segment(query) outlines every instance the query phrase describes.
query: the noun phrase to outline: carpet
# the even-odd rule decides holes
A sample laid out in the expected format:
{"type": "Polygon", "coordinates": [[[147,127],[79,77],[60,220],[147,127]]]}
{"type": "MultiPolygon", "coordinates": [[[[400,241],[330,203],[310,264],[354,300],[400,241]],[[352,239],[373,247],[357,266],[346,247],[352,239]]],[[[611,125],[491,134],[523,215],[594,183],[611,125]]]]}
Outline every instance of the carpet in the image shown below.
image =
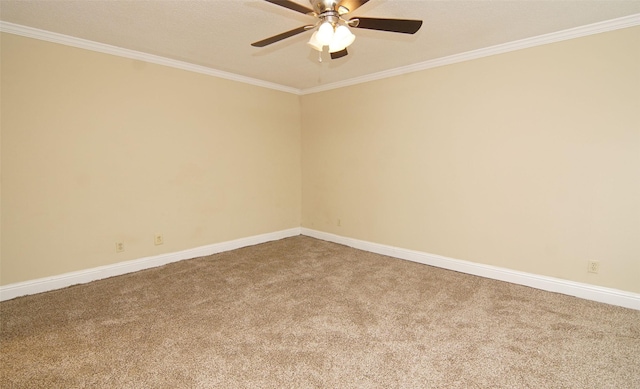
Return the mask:
{"type": "Polygon", "coordinates": [[[31,296],[0,302],[0,387],[7,388],[506,388],[640,388],[640,312],[378,255],[302,235],[31,296]]]}

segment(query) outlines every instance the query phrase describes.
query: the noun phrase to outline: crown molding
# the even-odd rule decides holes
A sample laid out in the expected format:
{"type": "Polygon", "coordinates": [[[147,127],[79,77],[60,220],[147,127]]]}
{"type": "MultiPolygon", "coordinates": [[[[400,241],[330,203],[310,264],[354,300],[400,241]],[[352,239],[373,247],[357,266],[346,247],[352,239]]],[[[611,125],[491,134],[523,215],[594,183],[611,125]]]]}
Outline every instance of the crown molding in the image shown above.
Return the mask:
{"type": "Polygon", "coordinates": [[[623,17],[551,33],[444,57],[406,66],[366,75],[346,80],[305,89],[300,89],[239,75],[185,62],[74,37],[2,21],[0,21],[0,32],[4,32],[79,48],[118,56],[152,63],[248,84],[298,95],[306,95],[401,75],[485,57],[586,36],[640,25],[640,13],[623,17]]]}
{"type": "Polygon", "coordinates": [[[0,32],[4,32],[40,40],[122,57],[175,68],[188,71],[262,87],[299,95],[301,91],[298,89],[262,80],[239,75],[185,62],[110,45],[61,34],[7,22],[0,21],[0,32]]]}
{"type": "Polygon", "coordinates": [[[509,52],[553,43],[606,32],[640,25],[640,13],[628,16],[614,19],[533,37],[449,56],[434,59],[419,63],[362,76],[342,81],[301,90],[302,95],[315,93],[382,79],[438,67],[509,52]]]}

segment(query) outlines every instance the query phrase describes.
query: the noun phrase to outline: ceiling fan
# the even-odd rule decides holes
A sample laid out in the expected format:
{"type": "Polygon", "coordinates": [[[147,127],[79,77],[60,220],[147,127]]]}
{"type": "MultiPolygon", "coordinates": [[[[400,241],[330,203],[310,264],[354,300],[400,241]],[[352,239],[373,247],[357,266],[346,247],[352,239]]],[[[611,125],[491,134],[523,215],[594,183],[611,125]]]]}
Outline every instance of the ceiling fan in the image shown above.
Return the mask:
{"type": "Polygon", "coordinates": [[[290,0],[265,0],[265,1],[317,18],[316,23],[312,25],[307,25],[252,43],[253,47],[263,47],[310,30],[315,30],[308,43],[313,48],[321,53],[327,45],[332,60],[348,55],[347,48],[355,40],[355,36],[350,32],[349,27],[384,31],[408,34],[414,34],[419,30],[422,24],[422,20],[375,18],[366,18],[362,17],[346,18],[346,14],[350,13],[370,0],[309,0],[313,10],[290,0]]]}

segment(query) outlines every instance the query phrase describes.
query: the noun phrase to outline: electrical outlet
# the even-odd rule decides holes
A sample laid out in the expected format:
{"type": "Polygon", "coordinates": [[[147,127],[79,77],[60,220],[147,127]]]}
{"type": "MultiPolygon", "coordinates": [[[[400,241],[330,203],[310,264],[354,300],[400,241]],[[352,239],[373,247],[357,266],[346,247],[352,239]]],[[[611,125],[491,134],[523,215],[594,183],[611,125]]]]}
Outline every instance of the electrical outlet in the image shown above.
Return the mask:
{"type": "Polygon", "coordinates": [[[597,274],[599,273],[600,261],[590,260],[588,262],[588,272],[591,273],[597,274]]]}
{"type": "Polygon", "coordinates": [[[337,219],[337,226],[341,226],[341,219],[337,219]]]}
{"type": "Polygon", "coordinates": [[[123,252],[124,250],[124,243],[122,242],[116,242],[116,252],[123,252]]]}
{"type": "Polygon", "coordinates": [[[155,234],[154,239],[154,244],[157,245],[162,245],[164,243],[163,236],[162,234],[155,234]]]}

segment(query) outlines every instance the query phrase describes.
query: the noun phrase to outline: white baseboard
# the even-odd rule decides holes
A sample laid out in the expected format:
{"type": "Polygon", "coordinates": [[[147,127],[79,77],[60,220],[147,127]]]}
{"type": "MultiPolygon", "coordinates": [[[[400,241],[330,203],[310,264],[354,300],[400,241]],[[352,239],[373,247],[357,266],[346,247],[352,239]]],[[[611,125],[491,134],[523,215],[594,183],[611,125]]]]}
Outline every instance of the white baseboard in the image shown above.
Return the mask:
{"type": "Polygon", "coordinates": [[[22,282],[0,286],[0,301],[8,300],[17,297],[44,292],[67,287],[73,285],[80,284],[160,266],[177,261],[205,256],[293,236],[300,235],[300,227],[269,233],[198,247],[177,252],[142,258],[94,268],[22,282]]]}
{"type": "Polygon", "coordinates": [[[306,236],[328,241],[379,254],[483,277],[573,296],[585,299],[633,309],[640,310],[640,294],[528,273],[416,251],[349,238],[306,228],[293,228],[285,230],[218,243],[186,250],[133,260],[29,281],[0,286],[0,301],[8,300],[16,297],[44,292],[155,267],[178,261],[205,256],[302,234],[306,236]]]}
{"type": "Polygon", "coordinates": [[[640,294],[571,281],[482,264],[411,250],[364,241],[323,232],[306,228],[301,228],[301,234],[307,236],[340,244],[366,251],[464,273],[531,287],[547,291],[554,292],[590,300],[633,309],[640,310],[640,294]]]}

